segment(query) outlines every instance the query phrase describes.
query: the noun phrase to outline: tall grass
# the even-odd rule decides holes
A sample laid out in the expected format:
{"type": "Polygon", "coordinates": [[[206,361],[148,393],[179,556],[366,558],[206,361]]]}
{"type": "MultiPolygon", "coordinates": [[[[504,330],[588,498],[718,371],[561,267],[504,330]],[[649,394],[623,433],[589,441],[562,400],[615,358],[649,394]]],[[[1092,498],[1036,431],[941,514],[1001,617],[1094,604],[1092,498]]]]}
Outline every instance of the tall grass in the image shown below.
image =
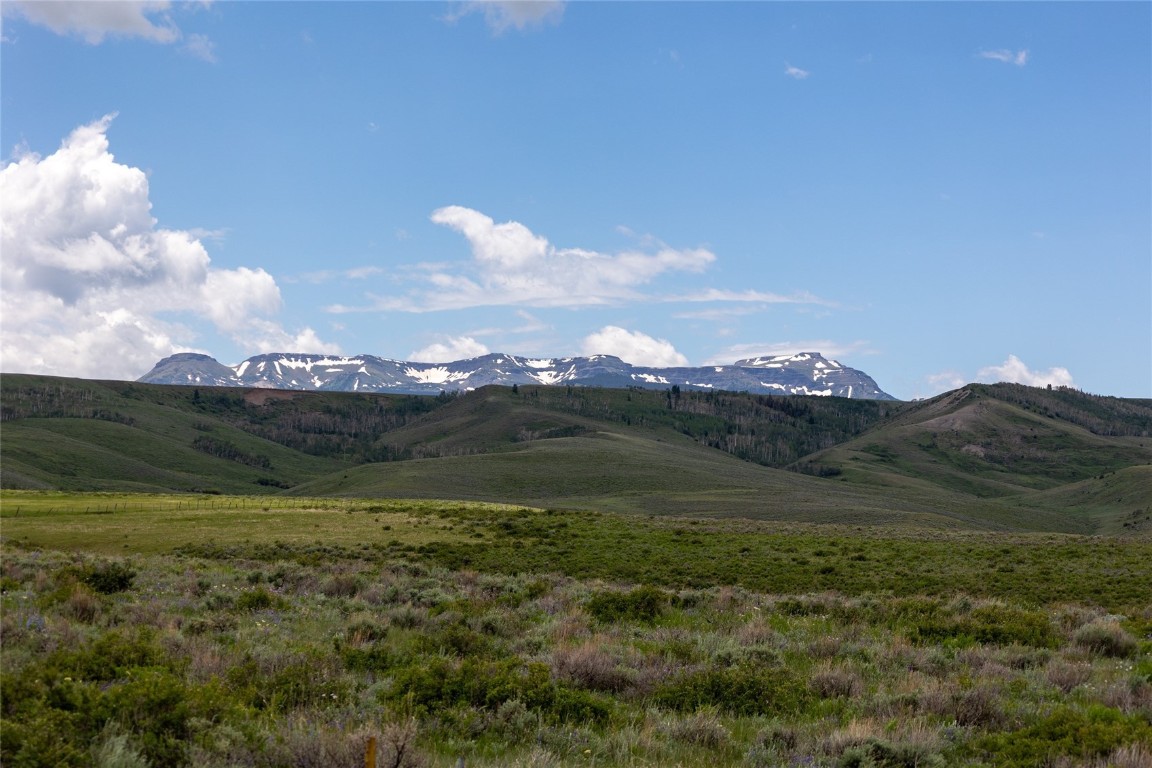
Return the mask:
{"type": "Polygon", "coordinates": [[[377,740],[377,766],[600,766],[678,765],[689,766],[1135,766],[1152,751],[1152,611],[1111,614],[1087,601],[1041,605],[1002,597],[850,594],[830,590],[781,594],[739,587],[641,586],[548,573],[453,569],[401,557],[333,557],[321,562],[228,555],[137,554],[127,558],[5,545],[0,562],[2,656],[0,761],[7,766],[362,766],[368,739],[377,740]],[[130,574],[116,589],[94,589],[90,574],[130,574]]]}

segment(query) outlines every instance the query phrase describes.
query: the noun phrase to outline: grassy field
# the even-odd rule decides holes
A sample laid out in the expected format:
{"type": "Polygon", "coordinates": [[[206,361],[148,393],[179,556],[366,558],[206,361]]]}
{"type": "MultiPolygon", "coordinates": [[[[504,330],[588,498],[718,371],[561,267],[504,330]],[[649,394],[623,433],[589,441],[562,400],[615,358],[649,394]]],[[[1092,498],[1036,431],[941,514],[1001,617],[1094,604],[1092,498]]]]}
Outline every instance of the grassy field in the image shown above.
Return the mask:
{"type": "Polygon", "coordinates": [[[832,590],[851,595],[943,595],[959,592],[986,598],[1011,598],[1041,605],[1073,600],[1117,612],[1140,610],[1152,593],[1152,542],[1145,537],[1120,538],[919,528],[907,525],[865,526],[753,521],[745,519],[621,515],[584,510],[541,509],[488,503],[428,500],[99,494],[0,491],[0,521],[5,541],[27,546],[116,555],[182,553],[211,558],[294,561],[311,565],[332,559],[383,562],[397,557],[456,569],[469,568],[496,573],[553,572],[572,577],[695,588],[726,585],[772,593],[802,593],[832,590]]]}
{"type": "Polygon", "coordinates": [[[1003,385],[976,385],[921,403],[876,403],[715,393],[665,393],[530,387],[437,398],[175,387],[4,376],[0,509],[0,763],[6,766],[266,768],[363,765],[370,739],[378,745],[376,768],[525,766],[809,766],[813,768],[1148,768],[1152,752],[1152,403],[1003,385]]]}
{"type": "Polygon", "coordinates": [[[562,511],[457,501],[7,492],[0,495],[0,626],[4,639],[0,698],[5,766],[363,766],[367,739],[376,738],[378,766],[588,766],[946,766],[1022,768],[1144,768],[1152,758],[1152,545],[1147,539],[801,524],[562,511]]]}

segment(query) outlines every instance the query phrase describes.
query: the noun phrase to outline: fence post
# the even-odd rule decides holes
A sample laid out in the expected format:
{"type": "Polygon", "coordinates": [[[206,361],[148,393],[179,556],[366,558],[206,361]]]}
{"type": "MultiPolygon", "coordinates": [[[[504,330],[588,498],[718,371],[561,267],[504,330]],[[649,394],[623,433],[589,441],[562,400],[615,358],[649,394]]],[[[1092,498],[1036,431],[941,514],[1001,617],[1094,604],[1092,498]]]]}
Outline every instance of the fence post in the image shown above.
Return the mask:
{"type": "Polygon", "coordinates": [[[367,742],[365,756],[365,768],[376,768],[376,736],[370,736],[367,742]]]}

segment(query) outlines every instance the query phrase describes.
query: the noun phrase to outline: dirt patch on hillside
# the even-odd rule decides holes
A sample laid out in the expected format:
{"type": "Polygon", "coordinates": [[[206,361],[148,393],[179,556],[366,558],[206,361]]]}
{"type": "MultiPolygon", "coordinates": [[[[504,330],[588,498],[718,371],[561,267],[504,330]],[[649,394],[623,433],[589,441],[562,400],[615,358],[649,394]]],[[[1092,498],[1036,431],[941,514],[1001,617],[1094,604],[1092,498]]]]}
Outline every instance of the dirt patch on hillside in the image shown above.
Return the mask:
{"type": "Polygon", "coordinates": [[[921,427],[933,430],[946,430],[963,431],[980,422],[987,409],[983,403],[978,402],[959,409],[955,411],[920,423],[921,427]]]}

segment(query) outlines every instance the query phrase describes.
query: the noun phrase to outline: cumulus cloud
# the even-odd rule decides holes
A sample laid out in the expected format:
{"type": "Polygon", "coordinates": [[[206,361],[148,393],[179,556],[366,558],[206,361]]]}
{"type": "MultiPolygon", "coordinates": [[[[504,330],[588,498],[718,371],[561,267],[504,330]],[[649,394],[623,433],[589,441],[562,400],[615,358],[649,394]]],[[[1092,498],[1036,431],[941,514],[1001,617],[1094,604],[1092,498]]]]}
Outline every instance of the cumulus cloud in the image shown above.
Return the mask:
{"type": "Polygon", "coordinates": [[[582,352],[585,356],[600,355],[612,355],[634,365],[657,367],[680,367],[688,365],[688,359],[676,350],[670,342],[664,339],[657,339],[637,331],[631,331],[615,326],[606,326],[585,338],[582,343],[582,352]]]}
{"type": "Polygon", "coordinates": [[[328,308],[333,312],[388,310],[418,312],[485,306],[577,307],[609,304],[645,298],[638,288],[667,272],[701,272],[715,260],[715,255],[706,249],[675,249],[663,245],[651,253],[631,250],[610,254],[575,248],[558,248],[517,221],[496,223],[490,216],[462,206],[450,206],[434,211],[430,220],[460,233],[469,241],[473,260],[460,265],[423,265],[412,275],[427,285],[403,297],[375,297],[373,306],[358,308],[339,305],[328,308]]]}
{"type": "Polygon", "coordinates": [[[563,14],[566,3],[562,0],[471,0],[461,4],[457,9],[445,17],[446,21],[453,22],[472,13],[481,13],[487,25],[494,34],[501,34],[511,29],[519,31],[546,24],[558,24],[563,14]]]}
{"type": "Polygon", "coordinates": [[[214,44],[205,34],[184,35],[171,16],[172,4],[167,0],[15,0],[3,3],[3,15],[8,16],[19,16],[33,24],[44,27],[59,35],[79,38],[91,45],[98,45],[110,38],[138,38],[160,44],[172,44],[183,41],[182,50],[195,57],[211,63],[216,61],[214,44]]]}
{"type": "Polygon", "coordinates": [[[55,0],[51,2],[18,1],[6,4],[5,11],[19,14],[32,23],[46,27],[57,34],[76,36],[93,45],[101,43],[108,37],[138,37],[158,43],[171,43],[180,39],[180,32],[168,15],[171,3],[164,0],[127,1],[55,0]]]}
{"type": "Polygon", "coordinates": [[[747,343],[732,345],[718,351],[702,364],[707,365],[729,365],[737,360],[761,357],[767,357],[798,354],[807,352],[820,354],[826,358],[833,359],[856,354],[867,354],[871,352],[870,344],[866,341],[857,341],[845,343],[826,339],[758,343],[747,343]]]}
{"type": "Polygon", "coordinates": [[[1032,371],[1027,365],[1014,355],[1009,355],[1008,359],[1001,365],[982,368],[978,374],[978,380],[991,383],[1000,382],[1015,383],[1038,387],[1050,386],[1073,386],[1073,379],[1069,371],[1062,367],[1053,367],[1045,371],[1032,371]]]}
{"type": "Polygon", "coordinates": [[[1027,64],[1029,53],[1026,49],[1019,50],[1014,52],[1006,49],[998,50],[986,50],[979,53],[980,58],[998,61],[1004,63],[1012,64],[1019,67],[1023,67],[1027,64]]]}
{"type": "Polygon", "coordinates": [[[408,360],[416,362],[444,363],[473,358],[489,354],[490,350],[482,343],[469,336],[450,337],[441,342],[434,343],[419,350],[415,350],[409,354],[408,360]]]}
{"type": "Polygon", "coordinates": [[[26,151],[0,170],[0,193],[5,201],[0,226],[3,330],[0,363],[4,370],[89,377],[136,378],[162,356],[188,350],[197,337],[194,326],[206,321],[245,348],[263,351],[279,350],[337,352],[308,329],[291,334],[270,318],[281,309],[281,295],[274,278],[261,268],[215,268],[202,242],[192,232],[160,228],[152,215],[145,172],[115,161],[106,138],[112,115],[74,130],[55,153],[45,157],[26,151]]]}

